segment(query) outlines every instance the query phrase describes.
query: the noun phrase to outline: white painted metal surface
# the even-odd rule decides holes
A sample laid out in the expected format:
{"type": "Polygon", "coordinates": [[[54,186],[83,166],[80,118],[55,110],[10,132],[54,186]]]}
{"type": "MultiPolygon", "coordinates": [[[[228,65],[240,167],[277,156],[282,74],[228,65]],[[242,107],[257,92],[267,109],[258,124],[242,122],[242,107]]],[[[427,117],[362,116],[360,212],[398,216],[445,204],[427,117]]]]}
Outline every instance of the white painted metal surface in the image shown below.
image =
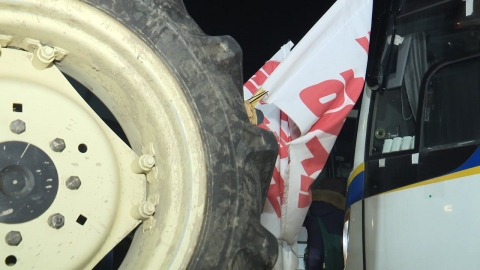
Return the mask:
{"type": "MultiPolygon", "coordinates": [[[[480,208],[480,200],[478,200],[478,190],[480,190],[480,175],[472,175],[466,177],[374,196],[365,200],[365,231],[366,265],[368,270],[395,270],[418,269],[427,270],[480,269],[480,260],[478,256],[480,252],[479,237],[480,217],[475,211],[480,208]]],[[[362,232],[358,232],[354,235],[360,236],[362,232]]]]}
{"type": "MultiPolygon", "coordinates": [[[[480,202],[478,198],[478,191],[480,187],[480,176],[475,174],[451,180],[420,186],[370,197],[365,200],[365,256],[366,270],[401,270],[420,269],[425,270],[480,269],[478,235],[477,230],[480,225],[480,217],[473,212],[480,207],[480,202]]],[[[363,263],[362,230],[361,223],[356,226],[350,221],[348,252],[346,270],[363,269],[363,263]]],[[[366,88],[361,111],[355,155],[355,168],[364,161],[366,139],[370,90],[366,88]]],[[[413,149],[415,136],[404,141],[405,137],[397,139],[398,150],[413,149]]],[[[351,221],[354,215],[361,217],[361,202],[357,202],[351,206],[351,221]]],[[[412,164],[418,164],[418,153],[412,155],[412,164]]],[[[394,140],[388,146],[385,152],[391,152],[394,140]]]]}
{"type": "MultiPolygon", "coordinates": [[[[477,229],[480,225],[480,217],[474,213],[474,209],[480,208],[480,203],[477,192],[480,188],[480,176],[475,174],[456,179],[373,196],[365,200],[365,256],[366,270],[401,270],[420,269],[425,270],[480,269],[478,236],[477,229]]],[[[346,270],[363,269],[362,227],[360,222],[356,226],[350,221],[348,252],[346,270]]],[[[364,162],[368,109],[370,102],[369,96],[371,92],[367,87],[365,93],[361,111],[355,155],[355,167],[364,162]]],[[[357,202],[351,206],[351,221],[355,214],[361,220],[361,202],[357,202]]],[[[412,164],[418,164],[418,153],[412,155],[412,164]]],[[[413,148],[414,136],[409,147],[413,148]]]]}
{"type": "MultiPolygon", "coordinates": [[[[161,206],[161,211],[156,211],[154,216],[145,221],[136,232],[134,240],[122,265],[122,269],[184,269],[189,262],[198,239],[205,211],[206,181],[205,157],[197,121],[187,98],[181,86],[162,60],[146,45],[144,41],[120,23],[103,12],[87,4],[75,0],[47,1],[26,0],[20,1],[0,0],[0,35],[13,36],[9,46],[21,48],[24,38],[32,38],[52,47],[60,47],[69,51],[68,56],[55,65],[63,72],[69,75],[87,87],[109,108],[124,130],[133,149],[138,156],[145,154],[157,157],[155,167],[147,176],[147,199],[161,206]]],[[[58,260],[70,260],[59,253],[50,258],[51,262],[58,260]]],[[[96,264],[95,257],[84,268],[90,269],[96,264]]],[[[82,203],[88,203],[87,197],[82,203]]],[[[43,269],[52,269],[53,265],[43,269]]],[[[6,43],[0,39],[0,44],[6,43]]],[[[20,259],[17,264],[23,263],[20,259]]]]}
{"type": "Polygon", "coordinates": [[[363,269],[363,257],[362,234],[362,202],[360,201],[351,206],[350,211],[349,233],[348,235],[349,239],[348,242],[346,267],[345,270],[354,270],[363,269]]]}
{"type": "Polygon", "coordinates": [[[363,92],[362,105],[361,103],[360,115],[358,123],[358,128],[356,141],[354,161],[354,169],[364,162],[364,156],[366,151],[365,146],[367,130],[368,120],[368,116],[372,91],[368,87],[365,83],[365,88],[363,92]]]}
{"type": "Polygon", "coordinates": [[[1,112],[0,125],[0,137],[2,141],[21,141],[37,146],[49,155],[56,166],[59,178],[59,187],[55,200],[48,210],[39,217],[31,221],[19,224],[0,224],[0,235],[4,235],[13,230],[21,231],[23,240],[18,247],[7,246],[2,248],[2,252],[15,255],[18,261],[16,267],[26,269],[34,268],[47,269],[52,266],[52,258],[61,255],[65,259],[56,261],[54,266],[60,269],[82,268],[95,257],[99,260],[140,223],[130,215],[130,208],[146,199],[146,177],[132,172],[129,165],[138,157],[96,114],[83,100],[58,69],[53,66],[42,70],[36,69],[32,63],[32,54],[24,51],[4,48],[0,55],[0,88],[2,92],[0,103],[1,112]],[[65,218],[65,225],[57,230],[47,225],[48,216],[60,212],[65,218]],[[20,134],[13,134],[8,127],[10,122],[18,118],[25,122],[27,127],[26,131],[20,134]],[[78,190],[69,190],[64,183],[71,176],[78,176],[83,182],[78,190]],[[54,152],[50,147],[50,142],[56,138],[63,138],[67,147],[62,152],[54,152]],[[22,102],[23,112],[17,112],[10,110],[14,102],[22,102]],[[80,144],[85,144],[88,148],[84,154],[77,149],[80,144]],[[87,219],[83,225],[75,221],[81,215],[87,219]]]}

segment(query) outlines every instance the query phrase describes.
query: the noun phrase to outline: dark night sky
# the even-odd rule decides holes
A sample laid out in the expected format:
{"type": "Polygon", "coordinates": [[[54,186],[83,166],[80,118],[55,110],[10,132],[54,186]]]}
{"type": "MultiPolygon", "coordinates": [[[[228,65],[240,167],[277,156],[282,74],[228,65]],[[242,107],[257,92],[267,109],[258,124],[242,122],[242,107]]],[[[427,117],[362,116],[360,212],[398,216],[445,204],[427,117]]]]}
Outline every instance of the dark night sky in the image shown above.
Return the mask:
{"type": "Polygon", "coordinates": [[[279,50],[281,46],[290,40],[297,44],[301,39],[335,1],[331,0],[300,0],[294,1],[278,0],[183,0],[188,11],[207,35],[229,35],[236,39],[243,50],[243,59],[244,80],[249,78],[274,54],[279,50]]]}

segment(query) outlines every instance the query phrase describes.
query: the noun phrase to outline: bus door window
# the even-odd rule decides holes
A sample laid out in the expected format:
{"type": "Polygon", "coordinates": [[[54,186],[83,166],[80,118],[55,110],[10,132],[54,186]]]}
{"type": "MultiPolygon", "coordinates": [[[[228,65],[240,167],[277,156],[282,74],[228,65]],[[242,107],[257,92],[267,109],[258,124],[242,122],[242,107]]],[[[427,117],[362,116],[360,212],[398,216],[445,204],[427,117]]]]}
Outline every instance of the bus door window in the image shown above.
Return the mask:
{"type": "MultiPolygon", "coordinates": [[[[428,113],[435,113],[434,117],[439,117],[438,101],[439,96],[430,96],[434,92],[422,93],[422,83],[426,73],[431,67],[448,59],[458,57],[480,49],[480,33],[474,25],[480,25],[480,16],[465,16],[465,3],[457,1],[405,0],[400,11],[393,20],[395,31],[388,31],[385,40],[375,42],[389,48],[389,56],[381,55],[382,59],[387,59],[387,62],[370,59],[374,63],[382,64],[381,70],[382,84],[373,94],[370,116],[370,135],[367,143],[369,151],[367,157],[380,158],[388,154],[410,150],[419,149],[417,145],[420,141],[419,135],[421,124],[418,118],[422,115],[423,100],[419,100],[425,95],[427,109],[423,111],[428,123],[428,113]],[[437,110],[433,112],[434,103],[437,103],[437,110]]],[[[430,138],[442,126],[430,124],[426,124],[426,131],[437,129],[428,134],[429,138],[426,147],[441,144],[455,143],[456,138],[430,138]]],[[[467,100],[459,100],[461,97],[449,98],[450,93],[444,93],[440,96],[446,99],[466,104],[467,100]]],[[[453,107],[443,109],[443,116],[446,110],[453,110],[453,107]]],[[[451,125],[446,122],[452,120],[444,119],[444,125],[451,125]]],[[[453,87],[452,83],[440,82],[453,87]]],[[[461,112],[466,115],[474,112],[461,112]]]]}
{"type": "Polygon", "coordinates": [[[425,96],[424,119],[424,133],[423,146],[427,149],[436,149],[450,147],[461,146],[467,144],[472,144],[480,140],[480,121],[477,119],[480,115],[480,78],[478,74],[480,70],[480,57],[474,57],[474,58],[450,64],[441,68],[432,75],[427,83],[425,96]]]}
{"type": "Polygon", "coordinates": [[[449,173],[457,168],[468,159],[480,144],[480,121],[475,121],[480,112],[480,80],[478,74],[480,70],[480,61],[463,59],[469,55],[480,54],[480,11],[480,1],[475,1],[473,14],[466,16],[464,1],[405,0],[400,11],[394,14],[394,18],[388,26],[381,29],[383,34],[372,32],[371,46],[382,46],[373,51],[380,53],[370,54],[367,77],[373,78],[370,82],[379,83],[373,85],[366,140],[364,198],[449,173]]]}

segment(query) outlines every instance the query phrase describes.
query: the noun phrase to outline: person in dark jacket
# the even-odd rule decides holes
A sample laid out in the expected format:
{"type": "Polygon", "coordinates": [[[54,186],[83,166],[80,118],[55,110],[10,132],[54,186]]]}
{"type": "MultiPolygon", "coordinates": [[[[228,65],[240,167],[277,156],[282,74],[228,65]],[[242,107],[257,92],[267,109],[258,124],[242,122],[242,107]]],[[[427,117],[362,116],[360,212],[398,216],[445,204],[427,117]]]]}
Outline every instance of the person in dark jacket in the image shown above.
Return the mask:
{"type": "Polygon", "coordinates": [[[317,269],[336,270],[340,270],[344,269],[342,241],[346,199],[345,200],[347,178],[326,178],[321,181],[318,189],[312,191],[312,203],[304,223],[308,233],[307,246],[308,254],[305,254],[305,259],[306,269],[312,270],[317,269]]]}

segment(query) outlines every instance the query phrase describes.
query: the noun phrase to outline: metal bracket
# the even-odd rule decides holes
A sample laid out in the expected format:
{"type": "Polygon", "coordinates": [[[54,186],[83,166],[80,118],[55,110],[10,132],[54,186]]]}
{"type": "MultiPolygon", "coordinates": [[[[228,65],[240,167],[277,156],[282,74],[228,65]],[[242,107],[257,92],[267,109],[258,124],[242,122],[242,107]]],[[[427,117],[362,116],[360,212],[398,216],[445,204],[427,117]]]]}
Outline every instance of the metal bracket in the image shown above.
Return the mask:
{"type": "MultiPolygon", "coordinates": [[[[34,54],[37,50],[43,47],[40,41],[33,39],[29,38],[25,38],[22,42],[20,46],[23,49],[29,52],[34,54]]],[[[53,49],[54,60],[57,61],[62,61],[69,53],[70,52],[66,50],[59,47],[54,46],[53,49]]],[[[1,41],[1,37],[0,35],[0,39],[1,41]]]]}
{"type": "Polygon", "coordinates": [[[13,36],[5,35],[0,35],[0,48],[3,47],[7,47],[13,40],[13,36]]]}

